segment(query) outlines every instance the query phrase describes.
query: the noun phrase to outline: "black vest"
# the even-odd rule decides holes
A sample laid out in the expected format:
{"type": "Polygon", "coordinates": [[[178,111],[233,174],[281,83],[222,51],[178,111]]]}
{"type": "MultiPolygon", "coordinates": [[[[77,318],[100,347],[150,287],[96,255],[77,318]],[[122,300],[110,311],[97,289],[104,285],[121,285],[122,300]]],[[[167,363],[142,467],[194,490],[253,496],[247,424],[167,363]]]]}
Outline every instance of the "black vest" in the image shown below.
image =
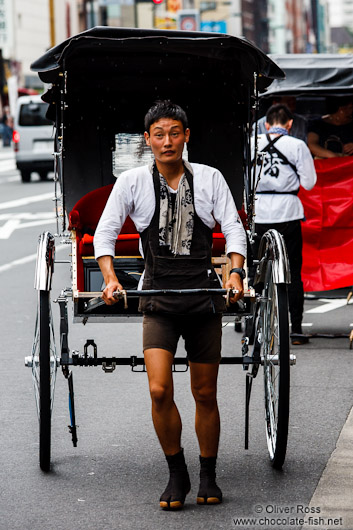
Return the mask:
{"type": "MultiPolygon", "coordinates": [[[[212,230],[204,224],[195,211],[194,216],[194,226],[190,252],[188,256],[173,255],[167,247],[160,247],[159,241],[160,189],[159,171],[154,165],[153,178],[156,205],[151,224],[140,234],[144,254],[145,266],[145,273],[142,290],[157,289],[182,289],[221,288],[220,284],[211,262],[212,252],[212,230]]],[[[201,294],[195,295],[178,295],[141,297],[139,308],[142,312],[154,312],[176,314],[201,313],[219,313],[225,311],[225,300],[221,295],[213,296],[201,294]]],[[[194,205],[194,197],[193,176],[185,166],[185,172],[191,191],[194,205]]]]}

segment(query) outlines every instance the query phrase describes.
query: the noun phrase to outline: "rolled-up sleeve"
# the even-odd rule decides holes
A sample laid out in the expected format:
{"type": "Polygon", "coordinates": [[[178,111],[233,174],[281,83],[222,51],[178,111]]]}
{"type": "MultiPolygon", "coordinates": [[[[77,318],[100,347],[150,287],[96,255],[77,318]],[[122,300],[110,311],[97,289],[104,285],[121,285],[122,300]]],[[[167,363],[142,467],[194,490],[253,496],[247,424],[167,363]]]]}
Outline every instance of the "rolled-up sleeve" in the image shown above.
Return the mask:
{"type": "Polygon", "coordinates": [[[122,174],[115,184],[107,202],[104,210],[97,226],[94,237],[94,243],[95,259],[105,255],[109,255],[114,257],[116,240],[128,215],[129,215],[131,207],[131,202],[128,196],[128,191],[126,188],[126,180],[122,174]]]}
{"type": "Polygon", "coordinates": [[[227,254],[234,252],[246,257],[247,248],[246,235],[245,230],[239,216],[233,197],[227,184],[222,174],[217,170],[213,180],[214,190],[213,188],[214,206],[213,211],[215,219],[221,226],[222,232],[225,236],[227,248],[227,254]]]}

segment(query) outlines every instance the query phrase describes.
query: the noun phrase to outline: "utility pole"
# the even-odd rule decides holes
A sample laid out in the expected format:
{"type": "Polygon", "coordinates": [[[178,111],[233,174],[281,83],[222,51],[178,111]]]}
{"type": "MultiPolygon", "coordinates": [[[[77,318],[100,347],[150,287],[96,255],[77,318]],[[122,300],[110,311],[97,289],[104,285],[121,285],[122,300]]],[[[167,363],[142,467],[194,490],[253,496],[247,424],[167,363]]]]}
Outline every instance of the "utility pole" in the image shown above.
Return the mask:
{"type": "Polygon", "coordinates": [[[55,35],[55,23],[54,4],[54,0],[49,0],[49,12],[50,32],[50,46],[51,48],[55,46],[56,42],[55,35]]]}

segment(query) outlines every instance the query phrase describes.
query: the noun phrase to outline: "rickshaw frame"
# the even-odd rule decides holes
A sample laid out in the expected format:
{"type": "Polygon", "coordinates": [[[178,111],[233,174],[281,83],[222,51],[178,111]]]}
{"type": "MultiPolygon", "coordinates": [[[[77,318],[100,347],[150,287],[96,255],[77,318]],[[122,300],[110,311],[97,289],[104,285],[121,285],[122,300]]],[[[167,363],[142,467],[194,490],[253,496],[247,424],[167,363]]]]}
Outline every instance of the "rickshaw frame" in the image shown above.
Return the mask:
{"type": "MultiPolygon", "coordinates": [[[[72,300],[74,308],[74,322],[129,322],[142,320],[133,302],[129,297],[129,310],[120,302],[112,309],[107,306],[88,306],[89,301],[101,295],[88,287],[83,272],[94,265],[94,260],[81,251],[82,235],[87,234],[87,241],[96,225],[97,219],[88,226],[93,211],[84,204],[90,215],[83,221],[83,203],[91,201],[97,191],[106,193],[113,180],[111,160],[107,154],[114,149],[114,139],[117,132],[131,133],[142,132],[142,117],[154,99],[167,97],[180,103],[188,113],[191,127],[199,141],[190,145],[189,159],[215,166],[222,171],[238,206],[245,211],[248,237],[251,243],[254,233],[256,177],[250,154],[250,134],[253,114],[258,104],[258,92],[265,89],[274,79],[283,77],[283,72],[264,54],[249,42],[229,35],[117,28],[93,28],[50,50],[31,66],[44,82],[52,82],[52,87],[42,98],[50,104],[48,114],[55,122],[55,200],[58,224],[55,236],[47,232],[40,235],[37,251],[35,287],[38,292],[38,313],[32,355],[25,360],[32,369],[38,411],[40,438],[39,458],[41,470],[49,471],[51,460],[51,422],[56,372],[60,365],[69,385],[70,430],[74,447],[77,443],[72,366],[102,366],[105,372],[111,373],[117,365],[130,365],[133,371],[145,370],[143,357],[100,357],[95,340],[87,340],[82,353],[69,349],[68,302],[72,300]],[[56,351],[50,296],[55,259],[55,240],[57,236],[72,246],[72,287],[61,291],[56,300],[60,309],[60,357],[56,351]],[[136,81],[143,81],[143,88],[135,87],[136,81]]],[[[244,284],[244,299],[228,310],[223,319],[245,318],[245,329],[240,356],[223,357],[220,364],[241,364],[246,372],[245,445],[248,449],[249,427],[249,406],[252,384],[260,366],[264,367],[266,433],[271,464],[281,469],[286,455],[289,405],[289,366],[295,362],[295,356],[290,356],[287,288],[290,278],[288,261],[283,238],[273,229],[262,237],[258,260],[248,259],[244,284]],[[254,287],[248,284],[250,267],[255,267],[254,287]]],[[[213,258],[223,285],[229,273],[229,262],[224,250],[213,258]]],[[[143,258],[130,254],[116,257],[119,264],[135,260],[131,265],[136,268],[140,267],[143,258]]],[[[178,365],[188,366],[187,358],[175,358],[174,371],[178,365]]]]}

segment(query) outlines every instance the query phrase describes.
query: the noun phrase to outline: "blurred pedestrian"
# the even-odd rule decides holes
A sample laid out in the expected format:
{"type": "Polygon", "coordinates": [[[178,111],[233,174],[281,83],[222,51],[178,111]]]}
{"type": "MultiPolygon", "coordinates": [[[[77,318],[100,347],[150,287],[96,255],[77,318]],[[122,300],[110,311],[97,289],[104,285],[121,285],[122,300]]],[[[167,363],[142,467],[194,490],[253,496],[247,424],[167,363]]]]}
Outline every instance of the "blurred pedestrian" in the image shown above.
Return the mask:
{"type": "MultiPolygon", "coordinates": [[[[279,104],[270,107],[266,115],[266,124],[267,134],[259,135],[258,148],[264,155],[263,167],[260,180],[256,192],[256,221],[255,230],[257,234],[254,249],[257,255],[260,240],[262,235],[269,229],[275,229],[284,236],[289,260],[291,276],[291,282],[288,288],[289,302],[292,330],[291,336],[292,344],[298,345],[308,343],[308,338],[302,333],[302,322],[304,299],[303,283],[301,279],[302,257],[302,239],[301,222],[305,216],[302,204],[297,195],[301,186],[308,190],[313,188],[317,179],[313,160],[309,150],[303,140],[288,136],[293,123],[293,115],[287,106],[279,104]]],[[[259,170],[262,163],[260,158],[257,162],[259,170]]]]}
{"type": "Polygon", "coordinates": [[[353,156],[353,130],[352,126],[353,118],[353,100],[352,96],[342,97],[330,98],[328,101],[329,113],[313,121],[309,124],[308,141],[309,148],[313,156],[317,158],[330,158],[342,156],[353,156]]]}
{"type": "Polygon", "coordinates": [[[4,113],[2,119],[2,123],[3,125],[2,130],[3,146],[6,147],[10,146],[12,141],[13,127],[13,120],[10,114],[10,110],[8,106],[4,107],[4,113]]]}

